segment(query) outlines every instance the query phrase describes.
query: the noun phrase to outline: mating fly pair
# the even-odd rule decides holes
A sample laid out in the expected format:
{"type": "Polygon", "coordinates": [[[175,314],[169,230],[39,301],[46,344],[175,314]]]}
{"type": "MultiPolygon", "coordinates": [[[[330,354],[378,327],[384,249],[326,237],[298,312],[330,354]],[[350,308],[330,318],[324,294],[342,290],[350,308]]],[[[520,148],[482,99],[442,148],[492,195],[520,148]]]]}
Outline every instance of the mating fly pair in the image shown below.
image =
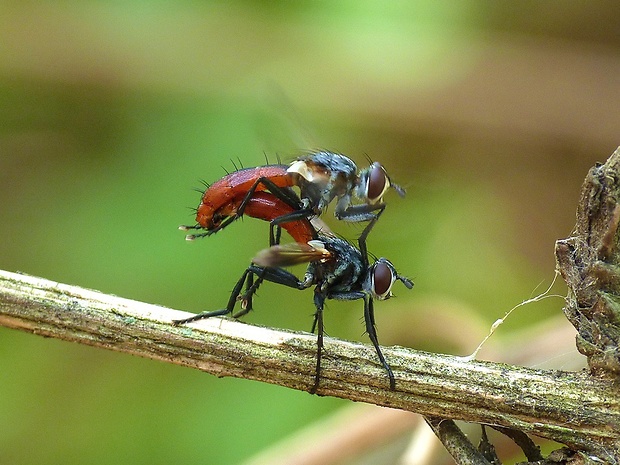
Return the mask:
{"type": "Polygon", "coordinates": [[[312,331],[318,331],[315,381],[310,392],[318,388],[323,345],[323,308],[326,299],[347,300],[363,299],[366,329],[382,364],[388,374],[391,389],[395,388],[394,376],[380,349],[376,333],[373,301],[390,298],[392,284],[398,279],[408,288],[413,288],[413,282],[399,275],[387,259],[381,258],[370,265],[365,242],[368,234],[385,208],[382,197],[391,186],[402,196],[405,191],[392,183],[381,165],[376,163],[358,173],[355,164],[345,156],[328,152],[319,152],[299,158],[290,165],[270,165],[239,170],[226,176],[207,188],[198,207],[195,226],[180,226],[183,230],[202,229],[206,232],[186,236],[188,240],[210,235],[224,228],[244,214],[270,222],[270,248],[259,252],[233,288],[227,307],[223,309],[201,313],[173,323],[180,324],[214,316],[230,314],[237,318],[251,310],[253,295],[264,280],[302,290],[315,285],[314,298],[316,310],[312,331]],[[336,198],[335,216],[344,221],[369,221],[359,238],[359,249],[332,234],[317,217],[336,198]],[[298,263],[310,263],[302,280],[283,268],[298,263]],[[280,228],[284,228],[295,240],[294,244],[279,245],[280,228]],[[241,301],[241,311],[233,313],[236,301],[241,301]],[[299,197],[292,189],[293,185],[300,189],[299,197]],[[360,199],[363,203],[353,204],[353,197],[360,199]]]}

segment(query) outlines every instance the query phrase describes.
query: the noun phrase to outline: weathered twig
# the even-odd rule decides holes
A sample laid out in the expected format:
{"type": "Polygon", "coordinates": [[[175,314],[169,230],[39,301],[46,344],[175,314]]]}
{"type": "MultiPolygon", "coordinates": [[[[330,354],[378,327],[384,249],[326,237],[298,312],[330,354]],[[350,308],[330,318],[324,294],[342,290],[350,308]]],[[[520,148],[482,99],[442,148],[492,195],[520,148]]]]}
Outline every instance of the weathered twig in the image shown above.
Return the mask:
{"type": "Polygon", "coordinates": [[[440,440],[446,449],[452,456],[455,460],[457,464],[480,465],[491,465],[491,462],[486,459],[473,445],[466,436],[453,421],[435,417],[431,418],[427,416],[426,421],[436,435],[440,440]]]}
{"type": "MultiPolygon", "coordinates": [[[[585,374],[536,370],[496,363],[471,361],[457,357],[425,353],[397,347],[385,348],[384,352],[397,377],[396,391],[391,391],[373,348],[366,345],[325,338],[326,351],[318,393],[407,410],[431,417],[450,418],[511,428],[553,439],[612,463],[619,461],[620,437],[620,393],[613,381],[593,378],[585,374]]],[[[233,376],[262,381],[307,391],[313,384],[316,347],[315,335],[263,328],[225,319],[213,318],[184,327],[172,327],[171,320],[186,316],[186,313],[19,274],[0,271],[0,325],[51,337],[97,346],[196,368],[220,376],[233,376]]]]}

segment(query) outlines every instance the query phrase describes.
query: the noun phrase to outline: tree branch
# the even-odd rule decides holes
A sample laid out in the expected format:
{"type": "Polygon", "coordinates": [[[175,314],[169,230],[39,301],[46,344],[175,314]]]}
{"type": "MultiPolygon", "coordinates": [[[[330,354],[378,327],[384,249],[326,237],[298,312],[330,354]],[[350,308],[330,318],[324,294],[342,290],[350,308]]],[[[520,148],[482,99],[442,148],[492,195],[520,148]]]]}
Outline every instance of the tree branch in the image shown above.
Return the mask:
{"type": "MultiPolygon", "coordinates": [[[[390,391],[388,381],[372,347],[326,337],[326,348],[318,393],[411,411],[430,417],[450,418],[511,428],[555,440],[611,463],[620,462],[620,393],[613,381],[594,378],[582,373],[537,370],[488,362],[471,361],[458,357],[426,353],[398,347],[382,349],[396,376],[396,391],[390,391]]],[[[313,384],[317,338],[312,334],[263,328],[228,319],[214,318],[179,327],[172,326],[171,320],[186,317],[187,313],[29,276],[0,271],[0,325],[37,334],[109,349],[196,368],[218,376],[231,376],[262,381],[301,390],[309,390],[313,384]]]]}
{"type": "Polygon", "coordinates": [[[440,440],[446,449],[455,460],[457,464],[480,465],[492,465],[473,445],[466,436],[457,426],[453,421],[440,418],[428,418],[427,416],[426,421],[436,435],[440,440]]]}

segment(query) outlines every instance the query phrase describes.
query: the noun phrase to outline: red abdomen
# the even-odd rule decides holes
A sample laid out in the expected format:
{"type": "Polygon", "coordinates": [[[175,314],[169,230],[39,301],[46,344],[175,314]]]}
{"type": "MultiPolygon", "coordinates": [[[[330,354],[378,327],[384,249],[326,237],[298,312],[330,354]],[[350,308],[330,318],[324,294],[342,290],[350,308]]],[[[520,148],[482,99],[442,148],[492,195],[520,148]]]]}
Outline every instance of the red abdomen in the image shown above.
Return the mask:
{"type": "MultiPolygon", "coordinates": [[[[256,192],[251,198],[246,206],[244,214],[249,216],[267,221],[271,221],[281,216],[297,211],[289,205],[270,193],[262,191],[263,192],[256,192]]],[[[289,222],[281,223],[280,226],[287,231],[296,242],[305,244],[309,241],[315,239],[316,234],[315,230],[307,218],[302,219],[289,222]]]]}
{"type": "MultiPolygon", "coordinates": [[[[211,185],[204,193],[197,211],[196,221],[203,229],[210,230],[218,227],[222,220],[236,213],[237,209],[249,191],[255,186],[255,192],[263,191],[267,188],[261,183],[255,185],[258,179],[266,178],[279,187],[289,187],[293,186],[293,180],[287,172],[288,165],[268,165],[264,166],[241,169],[226,176],[211,185]]],[[[246,209],[246,214],[252,215],[246,209]]]]}

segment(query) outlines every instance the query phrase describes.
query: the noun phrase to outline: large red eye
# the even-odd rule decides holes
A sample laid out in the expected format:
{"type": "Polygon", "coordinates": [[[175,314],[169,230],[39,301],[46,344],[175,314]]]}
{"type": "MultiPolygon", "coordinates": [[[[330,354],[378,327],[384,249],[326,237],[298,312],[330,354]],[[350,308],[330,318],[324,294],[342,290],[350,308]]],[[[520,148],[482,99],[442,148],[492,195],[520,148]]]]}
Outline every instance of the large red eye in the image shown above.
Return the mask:
{"type": "Polygon", "coordinates": [[[373,274],[373,292],[380,298],[386,297],[389,293],[394,280],[394,278],[392,270],[389,266],[382,262],[377,262],[374,267],[373,274]]]}
{"type": "Polygon", "coordinates": [[[388,179],[384,169],[379,163],[376,162],[372,165],[368,179],[367,194],[368,199],[374,202],[380,199],[380,198],[384,193],[387,187],[388,179]]]}

